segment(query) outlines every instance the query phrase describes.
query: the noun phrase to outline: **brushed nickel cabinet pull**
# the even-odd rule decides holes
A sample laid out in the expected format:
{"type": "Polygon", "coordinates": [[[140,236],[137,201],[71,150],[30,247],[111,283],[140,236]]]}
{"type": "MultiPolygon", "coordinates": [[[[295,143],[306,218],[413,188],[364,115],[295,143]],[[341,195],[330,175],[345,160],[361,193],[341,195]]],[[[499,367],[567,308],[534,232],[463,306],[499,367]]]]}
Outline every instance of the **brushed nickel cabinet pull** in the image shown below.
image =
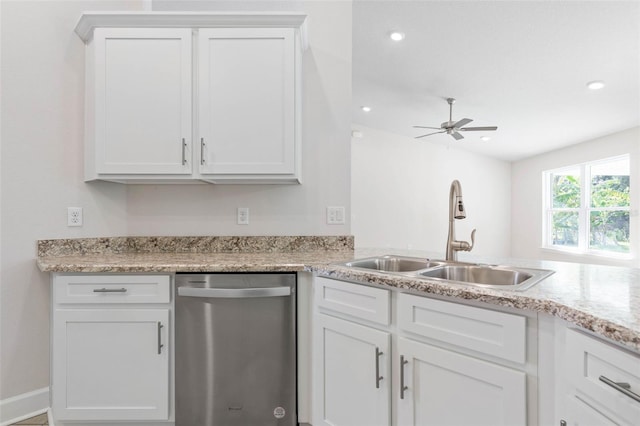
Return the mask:
{"type": "Polygon", "coordinates": [[[204,144],[204,138],[201,138],[201,165],[203,165],[205,164],[204,151],[205,142],[204,144]]]}
{"type": "Polygon", "coordinates": [[[186,143],[185,138],[182,138],[182,165],[185,165],[186,163],[186,143]]]}
{"type": "Polygon", "coordinates": [[[381,352],[377,346],[375,349],[375,368],[376,384],[376,388],[380,389],[380,382],[383,378],[383,376],[380,376],[380,370],[379,372],[380,366],[380,356],[384,354],[383,353],[382,350],[381,352]]]}
{"type": "Polygon", "coordinates": [[[162,349],[164,345],[162,344],[161,335],[161,330],[163,327],[163,325],[158,320],[157,325],[157,339],[158,343],[157,350],[157,354],[161,354],[162,349]]]}
{"type": "Polygon", "coordinates": [[[404,373],[404,365],[408,363],[409,362],[405,359],[403,355],[401,355],[400,358],[400,399],[404,399],[404,392],[409,389],[408,388],[405,384],[404,373]]]}
{"type": "Polygon", "coordinates": [[[640,395],[632,391],[631,392],[631,387],[629,383],[621,382],[615,382],[606,377],[601,375],[599,378],[599,380],[610,386],[620,392],[638,402],[640,402],[640,395]]]}
{"type": "Polygon", "coordinates": [[[127,292],[127,289],[126,288],[114,289],[100,288],[98,289],[93,289],[93,292],[98,293],[123,293],[127,292]]]}

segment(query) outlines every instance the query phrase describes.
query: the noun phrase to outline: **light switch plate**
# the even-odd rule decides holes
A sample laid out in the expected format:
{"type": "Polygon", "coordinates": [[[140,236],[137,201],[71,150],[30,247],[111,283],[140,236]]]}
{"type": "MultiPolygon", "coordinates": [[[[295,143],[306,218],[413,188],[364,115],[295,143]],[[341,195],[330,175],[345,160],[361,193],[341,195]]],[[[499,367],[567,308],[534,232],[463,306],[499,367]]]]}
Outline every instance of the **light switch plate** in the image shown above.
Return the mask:
{"type": "Polygon", "coordinates": [[[342,206],[327,206],[327,224],[345,224],[345,208],[342,206]]]}
{"type": "Polygon", "coordinates": [[[249,223],[249,208],[247,207],[238,207],[237,210],[237,224],[240,225],[248,225],[249,223]]]}

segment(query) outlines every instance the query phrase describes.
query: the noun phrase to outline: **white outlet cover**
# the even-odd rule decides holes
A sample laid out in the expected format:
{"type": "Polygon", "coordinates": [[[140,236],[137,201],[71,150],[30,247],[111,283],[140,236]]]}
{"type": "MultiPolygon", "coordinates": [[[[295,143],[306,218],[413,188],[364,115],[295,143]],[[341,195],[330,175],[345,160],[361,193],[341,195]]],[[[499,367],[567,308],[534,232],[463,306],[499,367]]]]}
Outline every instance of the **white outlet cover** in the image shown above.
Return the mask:
{"type": "Polygon", "coordinates": [[[67,212],[67,226],[72,227],[79,227],[83,225],[83,216],[81,207],[68,207],[67,212]]]}

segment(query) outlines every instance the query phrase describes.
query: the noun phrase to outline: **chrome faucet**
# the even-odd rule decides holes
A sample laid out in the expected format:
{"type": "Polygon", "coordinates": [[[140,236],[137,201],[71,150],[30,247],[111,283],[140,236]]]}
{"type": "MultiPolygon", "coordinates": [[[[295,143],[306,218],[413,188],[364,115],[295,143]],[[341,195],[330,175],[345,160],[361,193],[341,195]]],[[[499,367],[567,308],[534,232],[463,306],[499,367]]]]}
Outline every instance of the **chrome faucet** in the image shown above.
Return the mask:
{"type": "Polygon", "coordinates": [[[476,229],[473,229],[471,236],[471,244],[465,241],[459,241],[455,240],[455,219],[462,219],[466,218],[466,214],[463,202],[461,186],[459,180],[454,180],[450,186],[449,203],[449,224],[446,254],[446,261],[457,261],[457,251],[471,251],[475,242],[475,235],[476,229]]]}

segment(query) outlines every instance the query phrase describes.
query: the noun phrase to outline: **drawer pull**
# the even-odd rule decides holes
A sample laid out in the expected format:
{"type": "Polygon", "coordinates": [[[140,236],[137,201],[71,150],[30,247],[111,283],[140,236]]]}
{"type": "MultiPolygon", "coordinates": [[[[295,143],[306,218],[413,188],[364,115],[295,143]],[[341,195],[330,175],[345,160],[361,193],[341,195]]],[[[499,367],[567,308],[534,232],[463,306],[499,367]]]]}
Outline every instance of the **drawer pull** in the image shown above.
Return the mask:
{"type": "Polygon", "coordinates": [[[640,402],[640,395],[636,394],[635,392],[631,391],[631,387],[629,383],[621,382],[615,382],[611,380],[604,376],[599,376],[599,380],[612,387],[618,391],[633,399],[638,402],[640,402]]]}
{"type": "Polygon", "coordinates": [[[94,289],[93,292],[98,293],[123,293],[127,292],[127,289],[125,288],[115,289],[99,288],[101,289],[94,289]]]}
{"type": "Polygon", "coordinates": [[[382,350],[381,352],[377,346],[375,349],[375,368],[376,384],[376,388],[379,389],[380,387],[380,382],[383,378],[383,376],[380,376],[380,363],[379,359],[382,354],[383,356],[383,354],[382,350]]]}

